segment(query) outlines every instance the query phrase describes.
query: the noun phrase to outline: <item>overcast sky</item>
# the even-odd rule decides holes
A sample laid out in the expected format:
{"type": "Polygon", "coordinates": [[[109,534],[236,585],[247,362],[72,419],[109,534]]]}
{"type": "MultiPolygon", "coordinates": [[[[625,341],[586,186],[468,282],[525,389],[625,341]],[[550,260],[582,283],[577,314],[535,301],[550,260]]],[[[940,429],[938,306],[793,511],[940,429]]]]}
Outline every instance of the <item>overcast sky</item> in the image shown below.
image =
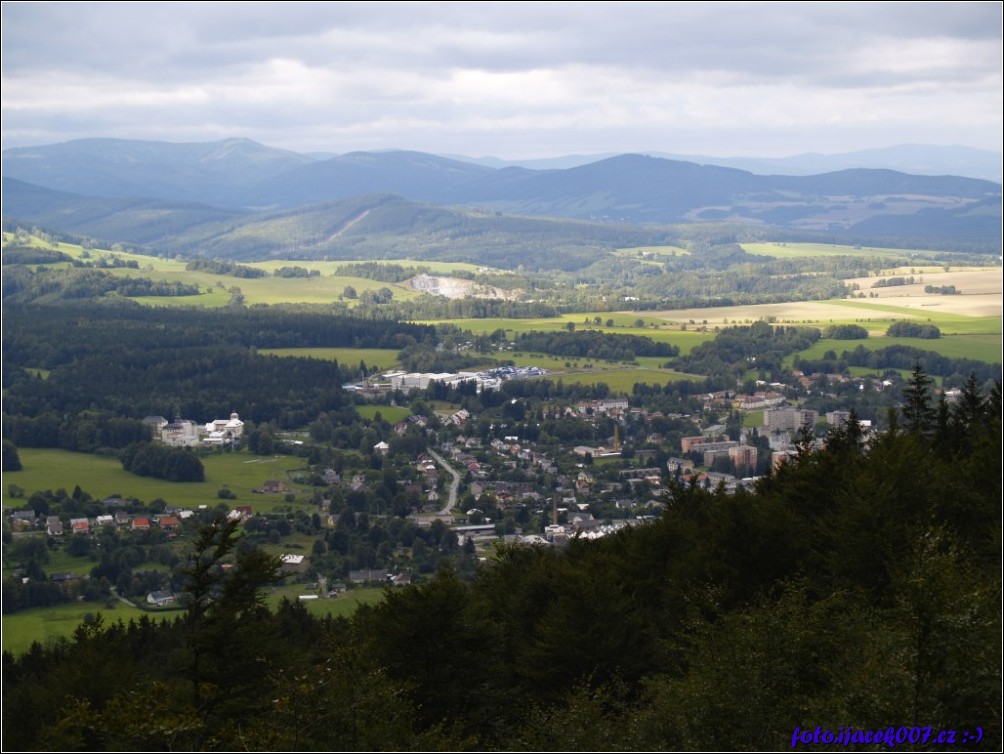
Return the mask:
{"type": "Polygon", "coordinates": [[[910,143],[966,146],[1002,150],[1002,3],[565,3],[470,2],[196,3],[2,3],[2,145],[7,148],[96,136],[195,142],[239,136],[297,151],[343,152],[394,148],[514,159],[570,154],[655,151],[720,156],[784,156],[807,152],[833,153],[910,143]]]}

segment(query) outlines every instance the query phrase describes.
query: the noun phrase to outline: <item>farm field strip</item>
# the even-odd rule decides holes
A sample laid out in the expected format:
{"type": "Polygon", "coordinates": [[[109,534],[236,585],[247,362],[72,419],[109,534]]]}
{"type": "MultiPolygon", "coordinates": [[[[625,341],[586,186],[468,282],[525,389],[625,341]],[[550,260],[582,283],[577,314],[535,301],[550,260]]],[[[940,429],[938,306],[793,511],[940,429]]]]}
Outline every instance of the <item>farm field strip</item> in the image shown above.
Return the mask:
{"type": "Polygon", "coordinates": [[[599,383],[607,384],[614,393],[631,393],[634,385],[639,383],[664,385],[670,382],[690,380],[704,380],[701,376],[659,369],[631,368],[618,370],[578,371],[573,370],[548,376],[552,379],[560,380],[567,384],[595,385],[599,383]]]}
{"type": "Polygon", "coordinates": [[[667,245],[665,246],[654,246],[632,247],[618,249],[612,252],[613,256],[625,259],[631,259],[642,264],[661,265],[664,257],[687,256],[691,254],[689,250],[679,246],[667,245]]]}
{"type": "Polygon", "coordinates": [[[749,254],[784,258],[844,256],[872,259],[876,257],[892,257],[896,258],[915,257],[931,259],[938,256],[938,252],[923,250],[911,250],[887,248],[793,242],[772,242],[768,243],[741,243],[741,247],[749,254]]]}
{"type": "Polygon", "coordinates": [[[887,303],[871,302],[859,299],[840,299],[827,302],[839,307],[857,309],[869,312],[880,312],[894,315],[901,319],[928,319],[935,323],[965,322],[974,319],[996,319],[1000,322],[1000,315],[995,312],[1002,310],[1002,300],[1000,294],[981,294],[973,296],[938,296],[886,298],[887,303]]]}
{"type": "MultiPolygon", "coordinates": [[[[834,351],[838,356],[845,351],[853,351],[860,345],[870,351],[897,345],[908,346],[926,351],[931,351],[950,358],[966,358],[991,363],[1002,363],[1001,337],[992,335],[949,335],[938,339],[898,338],[883,336],[859,340],[846,340],[822,339],[797,355],[806,359],[822,359],[826,351],[834,351]]],[[[786,363],[790,366],[794,356],[787,358],[786,363]]]]}

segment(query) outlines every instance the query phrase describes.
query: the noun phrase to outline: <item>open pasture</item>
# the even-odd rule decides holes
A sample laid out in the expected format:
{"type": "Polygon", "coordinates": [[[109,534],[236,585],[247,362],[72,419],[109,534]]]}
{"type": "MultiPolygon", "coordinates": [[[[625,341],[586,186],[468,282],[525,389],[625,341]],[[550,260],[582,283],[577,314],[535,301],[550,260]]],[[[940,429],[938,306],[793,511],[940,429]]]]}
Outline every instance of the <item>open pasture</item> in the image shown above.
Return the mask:
{"type": "Polygon", "coordinates": [[[634,385],[639,383],[664,385],[670,382],[689,380],[701,381],[704,377],[662,369],[640,368],[627,368],[610,370],[588,370],[584,371],[570,370],[563,373],[556,373],[548,376],[554,380],[560,380],[567,384],[595,385],[601,383],[607,384],[612,392],[630,394],[634,385]]]}
{"type": "MultiPolygon", "coordinates": [[[[124,470],[117,459],[56,449],[18,448],[23,470],[4,474],[3,507],[20,507],[24,502],[9,495],[10,484],[23,488],[27,498],[36,491],[64,489],[71,492],[76,485],[96,499],[114,495],[137,498],[145,502],[160,498],[173,505],[192,507],[200,505],[214,506],[222,502],[232,505],[251,505],[254,510],[267,512],[285,504],[282,495],[264,495],[251,492],[269,479],[288,481],[287,472],[304,467],[301,459],[287,456],[256,456],[246,452],[212,453],[202,458],[206,474],[206,482],[173,482],[134,475],[124,470]],[[225,485],[238,496],[236,500],[221,501],[216,494],[225,485]]],[[[292,493],[296,491],[295,485],[288,485],[292,493]]]]}
{"type": "MultiPolygon", "coordinates": [[[[16,655],[26,652],[35,640],[44,645],[62,638],[70,638],[87,614],[101,615],[105,625],[121,621],[126,624],[145,615],[154,620],[171,620],[179,614],[179,609],[161,610],[143,610],[119,601],[108,603],[77,602],[42,608],[33,608],[2,616],[2,650],[16,655]]],[[[332,599],[302,601],[309,612],[318,617],[329,615],[336,617],[349,617],[361,604],[378,604],[383,598],[383,588],[366,588],[352,590],[332,599]]],[[[306,589],[304,583],[266,589],[265,604],[274,611],[284,597],[295,601],[300,594],[317,594],[306,589]]]]}
{"type": "Polygon", "coordinates": [[[406,419],[411,415],[411,411],[408,407],[377,404],[368,404],[356,406],[357,413],[363,418],[373,420],[379,413],[383,420],[391,423],[395,423],[406,419]]]}
{"type": "Polygon", "coordinates": [[[989,363],[1002,363],[1001,337],[996,335],[950,335],[935,339],[879,337],[873,337],[863,340],[846,340],[822,339],[797,355],[806,359],[822,359],[826,351],[833,351],[838,357],[845,351],[853,351],[860,345],[871,351],[897,345],[910,347],[934,352],[946,357],[955,359],[960,358],[972,359],[989,363]]]}
{"type": "MultiPolygon", "coordinates": [[[[333,598],[300,600],[307,610],[316,617],[323,617],[329,615],[333,617],[347,617],[353,614],[360,605],[373,605],[383,600],[384,588],[362,588],[351,590],[333,598]]],[[[293,601],[299,600],[299,595],[312,596],[318,595],[317,590],[308,590],[305,584],[292,584],[284,586],[267,589],[265,603],[273,612],[284,598],[293,601]]]]}
{"type": "MultiPolygon", "coordinates": [[[[69,639],[88,613],[102,616],[105,625],[120,621],[127,623],[146,614],[155,619],[161,616],[157,613],[149,613],[121,602],[110,603],[110,606],[103,603],[77,602],[42,608],[33,608],[2,616],[2,651],[18,654],[26,652],[35,640],[43,645],[64,637],[69,639]]],[[[174,617],[174,612],[168,612],[163,617],[174,617]]]]}
{"type": "Polygon", "coordinates": [[[857,257],[869,259],[883,258],[894,259],[912,258],[931,259],[941,256],[939,253],[925,250],[910,250],[876,247],[868,247],[845,245],[791,242],[770,242],[766,243],[743,243],[739,245],[749,254],[779,258],[832,257],[857,257]]]}
{"type": "Polygon", "coordinates": [[[356,368],[364,361],[368,369],[391,369],[397,365],[398,351],[393,349],[359,348],[329,348],[319,347],[312,348],[259,349],[258,354],[285,357],[308,358],[330,361],[337,361],[340,366],[356,368]]]}
{"type": "Polygon", "coordinates": [[[424,324],[451,324],[463,330],[469,330],[475,334],[490,334],[499,329],[503,329],[511,340],[521,333],[534,332],[553,332],[566,331],[570,323],[577,330],[593,330],[617,334],[636,335],[648,337],[654,341],[679,346],[682,355],[688,353],[695,346],[715,337],[714,331],[702,332],[696,329],[682,330],[677,326],[672,326],[662,319],[661,313],[607,312],[591,313],[568,314],[551,318],[520,319],[516,318],[433,320],[423,321],[424,324]],[[634,323],[639,319],[643,319],[647,326],[636,327],[634,323]],[[600,316],[602,324],[593,324],[594,316],[600,316]],[[615,325],[607,328],[605,322],[613,318],[615,325]]]}

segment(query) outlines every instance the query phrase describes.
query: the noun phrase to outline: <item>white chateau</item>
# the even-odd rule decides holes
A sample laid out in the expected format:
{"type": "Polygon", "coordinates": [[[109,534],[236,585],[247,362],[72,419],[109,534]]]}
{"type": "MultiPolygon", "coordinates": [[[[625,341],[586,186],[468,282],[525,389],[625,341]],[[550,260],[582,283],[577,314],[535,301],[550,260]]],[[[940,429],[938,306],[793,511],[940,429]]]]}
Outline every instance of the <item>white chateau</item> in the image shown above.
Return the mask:
{"type": "Polygon", "coordinates": [[[217,419],[204,425],[198,425],[193,421],[177,417],[171,422],[160,416],[147,416],[142,421],[151,427],[154,438],[173,446],[220,446],[232,444],[242,436],[244,425],[237,412],[233,412],[228,419],[217,419]]]}
{"type": "Polygon", "coordinates": [[[218,419],[205,425],[206,436],[202,438],[202,442],[207,445],[220,445],[229,444],[240,438],[243,431],[244,423],[240,420],[237,412],[233,412],[228,420],[218,419]]]}

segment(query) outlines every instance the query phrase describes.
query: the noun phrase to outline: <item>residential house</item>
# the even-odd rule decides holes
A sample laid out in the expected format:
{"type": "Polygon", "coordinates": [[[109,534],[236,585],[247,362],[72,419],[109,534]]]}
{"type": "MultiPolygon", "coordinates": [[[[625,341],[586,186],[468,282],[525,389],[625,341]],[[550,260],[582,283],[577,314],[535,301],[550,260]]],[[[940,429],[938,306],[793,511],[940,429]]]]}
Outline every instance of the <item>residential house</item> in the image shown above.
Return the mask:
{"type": "Polygon", "coordinates": [[[17,531],[22,531],[35,528],[37,521],[37,517],[34,510],[16,510],[11,517],[11,524],[13,529],[17,531]]]}
{"type": "Polygon", "coordinates": [[[243,505],[239,506],[235,506],[228,514],[227,518],[230,520],[244,521],[250,518],[254,515],[251,506],[247,505],[243,505]]]}
{"type": "Polygon", "coordinates": [[[164,607],[175,603],[176,599],[173,593],[166,591],[156,591],[148,594],[146,600],[148,604],[160,607],[164,607]]]}
{"type": "Polygon", "coordinates": [[[389,575],[387,571],[382,569],[360,569],[358,570],[350,570],[349,575],[349,580],[354,583],[380,582],[385,583],[388,579],[389,575]]]}
{"type": "Polygon", "coordinates": [[[88,518],[70,518],[70,524],[72,533],[77,534],[90,534],[90,523],[88,518]]]}
{"type": "Polygon", "coordinates": [[[306,570],[306,556],[299,554],[285,554],[281,556],[281,572],[284,574],[300,573],[306,570]]]}
{"type": "Polygon", "coordinates": [[[157,522],[161,529],[169,532],[177,530],[180,525],[180,520],[177,516],[171,515],[166,515],[159,518],[157,522]]]}

